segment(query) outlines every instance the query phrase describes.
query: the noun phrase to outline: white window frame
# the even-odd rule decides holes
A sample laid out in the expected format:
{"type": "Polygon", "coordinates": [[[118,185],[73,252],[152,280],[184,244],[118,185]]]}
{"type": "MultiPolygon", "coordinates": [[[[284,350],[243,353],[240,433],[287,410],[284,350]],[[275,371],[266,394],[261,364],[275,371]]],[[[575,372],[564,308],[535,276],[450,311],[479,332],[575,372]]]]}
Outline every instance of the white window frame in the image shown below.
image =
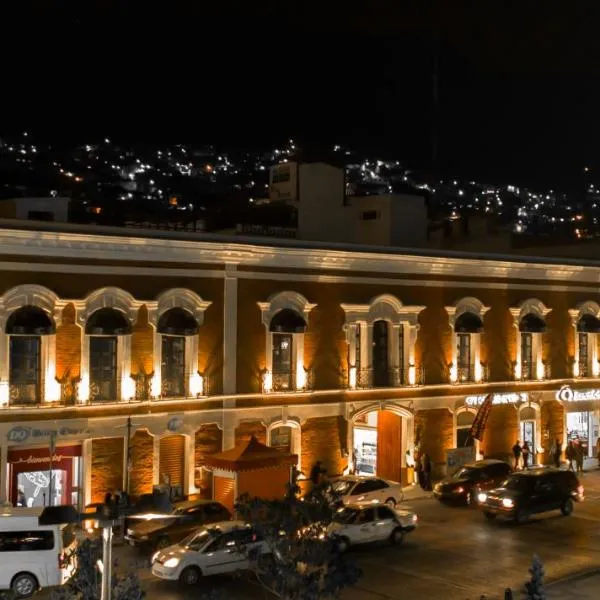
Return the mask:
{"type": "Polygon", "coordinates": [[[452,334],[452,347],[451,362],[449,366],[449,375],[451,383],[478,383],[482,381],[483,377],[483,367],[481,363],[481,333],[472,333],[466,334],[470,336],[470,367],[471,379],[468,381],[458,381],[458,336],[455,330],[455,324],[458,317],[465,313],[471,313],[477,316],[483,324],[485,314],[490,310],[490,306],[485,306],[480,300],[474,297],[464,297],[456,302],[453,306],[446,306],[445,309],[448,314],[449,324],[452,334]]]}
{"type": "MultiPolygon", "coordinates": [[[[57,328],[62,322],[62,311],[68,302],[60,299],[53,291],[43,286],[35,284],[25,284],[12,288],[0,297],[0,405],[8,405],[9,399],[9,340],[10,336],[6,334],[6,324],[9,317],[13,312],[25,306],[35,306],[45,311],[57,328]]],[[[49,402],[59,401],[61,397],[61,388],[56,379],[56,334],[38,336],[42,339],[40,346],[41,360],[40,382],[43,393],[42,401],[49,402]]]]}
{"type": "Polygon", "coordinates": [[[535,425],[535,444],[534,455],[540,455],[544,453],[544,449],[542,443],[541,406],[535,402],[528,402],[521,404],[518,408],[518,430],[519,440],[522,445],[521,432],[521,422],[534,421],[535,425]],[[522,411],[527,408],[532,408],[535,412],[535,419],[522,419],[521,417],[522,411]]]}
{"type": "Polygon", "coordinates": [[[301,451],[302,445],[301,441],[302,431],[301,425],[299,421],[295,419],[279,419],[272,422],[267,426],[266,435],[267,446],[271,447],[271,431],[279,427],[289,427],[291,430],[291,453],[298,456],[297,468],[301,472],[301,451]]]}
{"type": "MultiPolygon", "coordinates": [[[[151,386],[151,396],[158,399],[161,395],[162,381],[162,335],[158,331],[158,322],[164,313],[173,308],[182,308],[191,314],[197,322],[199,328],[203,325],[205,312],[213,302],[203,300],[199,295],[192,291],[184,288],[171,288],[160,295],[156,301],[146,303],[149,317],[149,321],[153,328],[154,349],[153,354],[153,366],[154,373],[151,386]]],[[[199,334],[189,336],[185,336],[185,357],[187,381],[185,382],[186,388],[186,396],[203,396],[206,390],[205,379],[205,374],[199,373],[198,365],[199,359],[199,334]]]]}
{"type": "MultiPolygon", "coordinates": [[[[580,333],[576,330],[579,321],[584,315],[589,314],[600,319],[600,306],[595,301],[588,301],[578,305],[576,309],[569,309],[569,315],[570,315],[574,333],[574,348],[573,371],[573,377],[580,377],[579,338],[580,333]]],[[[594,333],[587,333],[588,337],[588,372],[592,378],[600,376],[600,365],[598,359],[598,334],[594,333]]]]}
{"type": "MultiPolygon", "coordinates": [[[[545,306],[542,301],[536,298],[530,298],[520,303],[518,307],[510,308],[516,333],[516,350],[514,376],[516,380],[521,380],[521,333],[519,327],[520,322],[522,318],[529,314],[533,314],[546,322],[546,316],[550,313],[552,309],[545,306]]],[[[541,380],[545,379],[545,366],[543,362],[543,333],[531,333],[532,337],[532,361],[535,366],[535,380],[541,380]]]]}
{"type": "Polygon", "coordinates": [[[399,299],[389,294],[384,294],[374,298],[367,304],[354,304],[342,303],[341,307],[345,313],[344,329],[349,347],[348,383],[351,389],[355,389],[357,385],[356,352],[356,341],[357,329],[360,329],[360,346],[361,352],[360,361],[361,369],[372,369],[372,361],[373,324],[377,321],[382,320],[386,321],[389,327],[388,340],[388,363],[392,369],[401,368],[407,372],[406,385],[417,385],[415,357],[415,349],[417,336],[419,328],[418,316],[427,307],[415,305],[403,305],[399,299]],[[403,349],[404,365],[399,365],[400,355],[399,351],[400,335],[401,327],[403,336],[403,349]]]}
{"type": "MultiPolygon", "coordinates": [[[[121,312],[132,326],[136,323],[139,310],[144,303],[135,299],[130,293],[120,288],[112,287],[106,287],[94,291],[83,300],[74,302],[76,310],[76,319],[81,331],[81,378],[79,386],[78,403],[85,403],[89,402],[90,370],[90,336],[85,333],[86,324],[91,315],[102,308],[111,308],[121,312]]],[[[118,396],[114,402],[126,401],[135,398],[135,382],[131,376],[131,334],[117,336],[117,382],[120,382],[120,387],[117,391],[118,396]]]]}
{"type": "MultiPolygon", "coordinates": [[[[272,391],[272,372],[273,334],[270,330],[271,321],[276,314],[282,310],[287,309],[293,310],[301,316],[308,325],[310,312],[318,305],[309,302],[303,295],[294,291],[283,291],[273,295],[265,302],[257,302],[261,312],[261,319],[266,331],[265,352],[265,371],[263,379],[263,391],[268,392],[272,391]]],[[[300,391],[306,388],[307,380],[304,362],[304,333],[292,333],[292,364],[296,374],[296,379],[294,383],[296,391],[300,391]]]]}

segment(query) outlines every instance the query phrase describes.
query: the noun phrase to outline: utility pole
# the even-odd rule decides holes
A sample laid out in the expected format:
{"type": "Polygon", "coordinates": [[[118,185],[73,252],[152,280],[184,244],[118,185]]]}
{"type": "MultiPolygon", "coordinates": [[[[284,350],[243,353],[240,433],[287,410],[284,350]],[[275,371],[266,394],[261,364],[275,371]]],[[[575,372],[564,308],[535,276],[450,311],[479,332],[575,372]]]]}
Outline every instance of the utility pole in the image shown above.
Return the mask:
{"type": "Polygon", "coordinates": [[[50,435],[49,450],[49,492],[48,505],[52,507],[53,501],[53,457],[55,453],[56,445],[56,431],[52,431],[50,435]]]}

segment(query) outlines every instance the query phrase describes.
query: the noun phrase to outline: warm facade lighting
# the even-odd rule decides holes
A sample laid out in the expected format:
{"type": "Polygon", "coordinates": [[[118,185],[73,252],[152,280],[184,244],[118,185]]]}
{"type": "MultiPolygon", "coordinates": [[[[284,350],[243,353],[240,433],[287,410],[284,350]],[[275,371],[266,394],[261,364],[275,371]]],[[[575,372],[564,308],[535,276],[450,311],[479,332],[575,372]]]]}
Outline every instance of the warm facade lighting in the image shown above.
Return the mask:
{"type": "Polygon", "coordinates": [[[86,403],[89,399],[89,391],[90,383],[88,374],[82,373],[80,382],[78,388],[78,398],[81,403],[86,403]]]}
{"type": "Polygon", "coordinates": [[[297,369],[296,376],[296,388],[297,390],[301,390],[305,389],[307,380],[307,376],[306,371],[303,367],[297,369]]]}
{"type": "Polygon", "coordinates": [[[352,389],[356,389],[357,381],[357,371],[356,367],[352,366],[354,367],[350,367],[349,374],[349,387],[352,389]]]}
{"type": "Polygon", "coordinates": [[[594,360],[592,364],[592,373],[594,377],[598,377],[600,374],[600,363],[598,360],[594,360]]]}
{"type": "Polygon", "coordinates": [[[573,376],[575,377],[579,377],[580,371],[579,365],[579,361],[577,360],[576,359],[573,363],[573,376]]]}
{"type": "Polygon", "coordinates": [[[54,375],[53,368],[51,372],[47,372],[45,381],[44,390],[44,396],[46,402],[55,402],[61,400],[61,385],[56,379],[54,375]]]}
{"type": "Polygon", "coordinates": [[[482,381],[483,371],[483,369],[480,361],[475,361],[474,368],[474,381],[478,383],[482,381]]]}
{"type": "Polygon", "coordinates": [[[520,380],[522,375],[521,364],[519,361],[517,361],[514,366],[514,375],[516,380],[520,380]]]}
{"type": "Polygon", "coordinates": [[[458,379],[458,374],[457,367],[454,363],[450,364],[450,380],[452,383],[456,383],[458,379]]]}
{"type": "Polygon", "coordinates": [[[202,376],[198,373],[194,373],[190,376],[189,383],[189,388],[190,396],[194,397],[198,397],[203,395],[204,387],[204,381],[202,376]]]}
{"type": "Polygon", "coordinates": [[[4,381],[0,383],[0,405],[8,405],[9,401],[9,386],[8,382],[4,381]]]}
{"type": "Polygon", "coordinates": [[[543,380],[545,376],[545,367],[541,359],[538,359],[536,367],[537,380],[543,380]]]}
{"type": "Polygon", "coordinates": [[[409,385],[415,385],[416,383],[416,369],[415,365],[410,365],[408,369],[408,381],[409,385]]]}
{"type": "Polygon", "coordinates": [[[135,380],[131,377],[124,377],[122,381],[121,391],[122,397],[121,399],[126,401],[131,400],[135,398],[136,391],[135,380]]]}
{"type": "Polygon", "coordinates": [[[161,394],[161,383],[160,378],[159,376],[155,374],[152,378],[150,386],[150,393],[151,397],[156,398],[158,398],[161,394]]]}
{"type": "Polygon", "coordinates": [[[273,382],[272,373],[268,370],[264,373],[263,378],[263,390],[264,392],[268,392],[272,391],[273,382]]]}

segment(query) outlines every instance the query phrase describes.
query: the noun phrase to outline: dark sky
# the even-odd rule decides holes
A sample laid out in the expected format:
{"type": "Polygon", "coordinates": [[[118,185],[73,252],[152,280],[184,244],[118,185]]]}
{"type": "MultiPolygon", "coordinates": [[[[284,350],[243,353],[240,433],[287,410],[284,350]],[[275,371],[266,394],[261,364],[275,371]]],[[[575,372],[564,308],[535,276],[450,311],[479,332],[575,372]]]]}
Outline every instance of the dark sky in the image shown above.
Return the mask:
{"type": "Polygon", "coordinates": [[[585,164],[600,170],[597,146],[600,133],[600,4],[597,0],[493,2],[371,0],[361,3],[322,1],[190,2],[171,0],[152,4],[120,1],[92,2],[23,2],[19,14],[3,14],[4,57],[7,67],[3,75],[5,128],[29,128],[55,140],[107,135],[128,140],[213,142],[219,144],[258,145],[291,136],[315,143],[344,142],[425,167],[430,163],[432,108],[432,65],[436,47],[439,55],[439,169],[468,177],[557,185],[577,181],[585,164]]]}

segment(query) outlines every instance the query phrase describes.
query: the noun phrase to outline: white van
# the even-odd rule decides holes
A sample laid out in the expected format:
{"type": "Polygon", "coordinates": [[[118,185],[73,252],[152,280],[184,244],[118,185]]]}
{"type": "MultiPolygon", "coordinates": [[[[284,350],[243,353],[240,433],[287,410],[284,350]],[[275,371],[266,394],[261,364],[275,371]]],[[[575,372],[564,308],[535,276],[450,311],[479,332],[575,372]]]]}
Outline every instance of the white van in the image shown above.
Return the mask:
{"type": "Polygon", "coordinates": [[[44,508],[1,507],[0,512],[0,589],[11,590],[16,598],[24,598],[33,595],[38,589],[63,584],[71,576],[72,568],[66,564],[66,556],[76,542],[70,525],[39,525],[39,518],[44,508]]]}

